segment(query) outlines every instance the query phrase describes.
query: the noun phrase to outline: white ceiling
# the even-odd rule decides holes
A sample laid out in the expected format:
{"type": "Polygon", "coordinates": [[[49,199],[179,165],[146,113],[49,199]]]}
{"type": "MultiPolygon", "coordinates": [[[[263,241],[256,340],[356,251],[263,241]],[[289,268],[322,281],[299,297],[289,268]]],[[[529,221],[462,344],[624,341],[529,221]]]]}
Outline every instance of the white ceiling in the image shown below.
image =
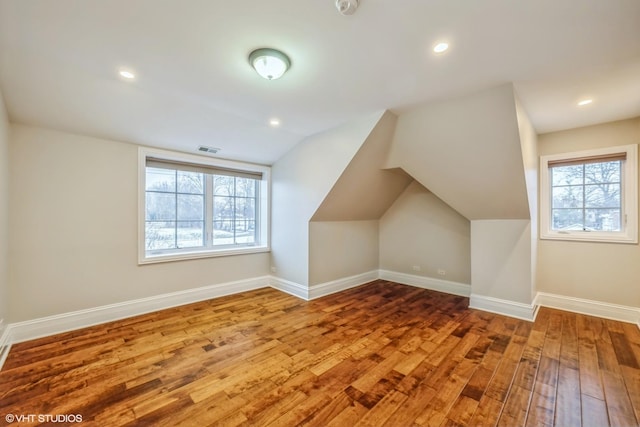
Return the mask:
{"type": "Polygon", "coordinates": [[[271,164],[304,137],[380,110],[404,111],[414,106],[465,94],[511,81],[539,133],[631,117],[640,116],[640,0],[363,0],[353,16],[340,16],[331,0],[0,0],[0,88],[12,121],[134,143],[192,151],[200,144],[222,148],[219,156],[271,164]],[[277,82],[261,79],[248,64],[248,53],[257,47],[275,47],[287,53],[293,62],[290,71],[277,82]],[[139,75],[133,83],[117,78],[118,67],[129,67],[139,75]],[[433,55],[432,46],[443,39],[452,46],[444,55],[433,55]],[[587,95],[595,100],[591,105],[578,109],[576,102],[587,95]],[[283,123],[277,130],[268,126],[270,117],[278,117],[283,123]]]}

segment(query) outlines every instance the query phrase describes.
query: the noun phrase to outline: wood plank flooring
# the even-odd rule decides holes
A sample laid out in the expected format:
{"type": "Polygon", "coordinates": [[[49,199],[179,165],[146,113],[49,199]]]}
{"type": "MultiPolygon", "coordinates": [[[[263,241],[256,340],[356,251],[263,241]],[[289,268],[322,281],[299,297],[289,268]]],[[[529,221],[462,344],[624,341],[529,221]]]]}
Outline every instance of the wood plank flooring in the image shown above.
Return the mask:
{"type": "MultiPolygon", "coordinates": [[[[185,425],[330,426],[634,426],[640,425],[640,330],[634,325],[542,308],[535,324],[467,308],[469,299],[379,280],[338,294],[308,302],[268,288],[189,305],[20,344],[14,345],[0,375],[0,425],[7,425],[5,415],[80,415],[84,425],[109,426],[185,425]]],[[[37,425],[38,419],[18,423],[14,425],[37,425]]]]}

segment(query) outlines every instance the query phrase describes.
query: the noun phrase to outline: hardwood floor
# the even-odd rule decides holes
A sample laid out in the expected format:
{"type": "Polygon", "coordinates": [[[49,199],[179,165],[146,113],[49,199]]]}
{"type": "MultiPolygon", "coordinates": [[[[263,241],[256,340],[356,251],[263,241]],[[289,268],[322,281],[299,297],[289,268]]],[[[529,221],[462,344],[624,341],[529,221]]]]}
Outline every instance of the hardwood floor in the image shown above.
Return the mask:
{"type": "MultiPolygon", "coordinates": [[[[38,340],[14,345],[0,375],[0,424],[6,423],[5,415],[81,415],[84,425],[110,426],[129,425],[203,425],[415,426],[545,426],[638,426],[640,419],[640,330],[634,325],[542,308],[535,324],[467,308],[466,298],[380,281],[339,293],[309,303],[268,288],[171,309],[38,340]]],[[[30,421],[19,425],[39,424],[37,417],[30,421]]]]}

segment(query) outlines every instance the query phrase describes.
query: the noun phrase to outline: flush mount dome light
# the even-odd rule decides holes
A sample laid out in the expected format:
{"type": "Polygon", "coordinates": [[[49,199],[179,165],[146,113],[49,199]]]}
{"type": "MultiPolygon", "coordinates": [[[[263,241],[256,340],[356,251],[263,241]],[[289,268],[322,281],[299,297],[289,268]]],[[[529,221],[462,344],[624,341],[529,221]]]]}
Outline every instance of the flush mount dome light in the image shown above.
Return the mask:
{"type": "Polygon", "coordinates": [[[259,75],[266,79],[271,80],[278,79],[287,71],[290,66],[290,60],[285,54],[277,50],[269,48],[261,48],[250,53],[249,58],[250,63],[259,75]]]}

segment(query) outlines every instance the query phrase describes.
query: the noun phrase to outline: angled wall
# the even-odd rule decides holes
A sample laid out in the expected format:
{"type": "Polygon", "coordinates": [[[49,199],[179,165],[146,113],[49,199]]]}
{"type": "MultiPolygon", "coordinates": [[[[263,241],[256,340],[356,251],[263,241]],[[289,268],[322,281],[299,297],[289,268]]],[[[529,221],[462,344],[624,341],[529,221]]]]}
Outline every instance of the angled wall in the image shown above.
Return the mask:
{"type": "Polygon", "coordinates": [[[400,167],[454,209],[470,220],[483,219],[530,219],[522,157],[512,84],[507,84],[464,97],[431,104],[404,112],[399,117],[392,147],[387,165],[391,167],[400,167]]]}
{"type": "Polygon", "coordinates": [[[364,118],[312,136],[301,142],[272,166],[272,228],[271,232],[272,248],[271,260],[273,273],[280,278],[308,287],[309,283],[309,222],[385,112],[380,112],[364,118]]]}
{"type": "Polygon", "coordinates": [[[532,243],[531,214],[535,209],[535,187],[526,184],[528,179],[535,183],[535,175],[527,176],[535,162],[535,134],[524,112],[518,105],[512,84],[506,84],[463,97],[434,103],[403,112],[399,117],[387,166],[401,168],[471,222],[471,304],[477,308],[499,311],[522,317],[529,317],[533,312],[523,313],[533,300],[534,288],[532,258],[535,243],[532,243]]]}
{"type": "Polygon", "coordinates": [[[378,220],[410,183],[413,179],[400,170],[383,170],[386,163],[397,120],[397,116],[387,110],[380,119],[340,176],[312,217],[311,221],[341,221],[378,220]]]}
{"type": "Polygon", "coordinates": [[[536,285],[538,249],[538,162],[538,145],[537,134],[526,112],[516,96],[515,103],[517,120],[521,144],[525,179],[529,207],[531,230],[531,261],[530,265],[531,269],[531,299],[535,298],[537,291],[536,285]]]}
{"type": "Polygon", "coordinates": [[[412,179],[400,170],[383,170],[393,136],[397,119],[395,115],[387,111],[381,117],[315,212],[309,224],[309,285],[312,286],[378,270],[378,254],[379,239],[378,234],[378,220],[410,183],[412,179]]]}

